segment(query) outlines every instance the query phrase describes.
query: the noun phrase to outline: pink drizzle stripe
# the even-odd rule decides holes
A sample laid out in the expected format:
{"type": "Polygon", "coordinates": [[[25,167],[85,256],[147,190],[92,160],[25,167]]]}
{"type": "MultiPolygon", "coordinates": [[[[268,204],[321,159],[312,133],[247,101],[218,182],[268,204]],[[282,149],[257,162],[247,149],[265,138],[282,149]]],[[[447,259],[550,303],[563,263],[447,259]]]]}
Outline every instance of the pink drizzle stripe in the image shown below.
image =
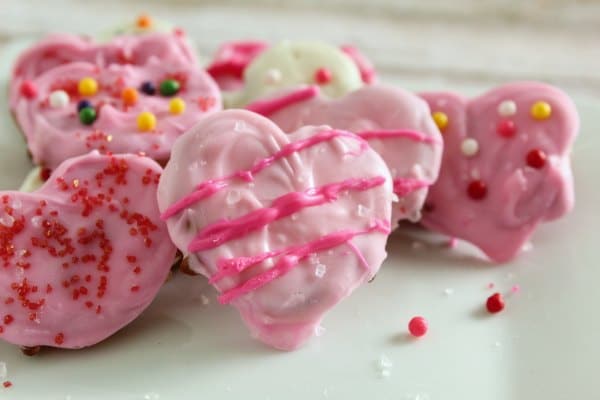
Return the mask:
{"type": "Polygon", "coordinates": [[[380,130],[376,131],[369,131],[357,132],[356,134],[366,140],[376,139],[399,138],[407,138],[415,141],[433,144],[442,144],[442,141],[437,138],[429,136],[421,132],[409,130],[380,130]]]}
{"type": "Polygon", "coordinates": [[[432,184],[430,182],[418,179],[412,178],[395,178],[393,182],[394,193],[400,197],[406,196],[414,191],[423,188],[428,187],[432,184]]]}
{"type": "Polygon", "coordinates": [[[381,176],[361,179],[352,178],[339,182],[327,184],[317,188],[310,188],[302,192],[295,192],[287,193],[273,200],[270,206],[255,210],[237,219],[221,221],[207,226],[199,232],[189,245],[188,249],[191,253],[215,248],[229,241],[242,237],[251,232],[262,228],[275,221],[300,211],[307,207],[317,206],[337,200],[340,193],[347,191],[364,191],[385,184],[385,178],[381,176]]]}
{"type": "Polygon", "coordinates": [[[282,96],[267,100],[260,100],[252,103],[246,106],[246,109],[265,116],[268,116],[290,105],[310,99],[318,95],[320,89],[316,86],[308,86],[310,87],[303,88],[282,96]]]}
{"type": "MultiPolygon", "coordinates": [[[[221,262],[220,265],[233,265],[237,267],[233,273],[239,272],[268,258],[281,255],[274,267],[259,274],[254,276],[242,284],[223,292],[218,301],[223,304],[227,304],[239,297],[251,292],[284,275],[312,253],[316,253],[336,247],[342,244],[347,243],[356,236],[370,233],[376,231],[386,234],[390,233],[390,227],[388,221],[377,221],[367,229],[362,231],[340,231],[323,236],[320,238],[302,245],[292,247],[277,251],[269,252],[254,257],[238,258],[231,259],[221,262]],[[245,266],[241,270],[238,268],[245,266]]],[[[211,280],[213,282],[219,279],[215,275],[211,280]]],[[[223,276],[232,274],[228,272],[223,276]]]]}
{"type": "Polygon", "coordinates": [[[367,149],[368,145],[363,139],[356,135],[349,132],[338,130],[328,130],[326,131],[321,131],[308,138],[287,144],[277,152],[271,156],[258,161],[248,170],[239,171],[225,177],[206,181],[198,185],[195,191],[179,200],[165,210],[161,215],[161,219],[165,220],[189,207],[193,204],[204,199],[225,188],[235,179],[242,179],[246,181],[252,181],[254,176],[275,162],[302,150],[320,143],[328,141],[338,137],[347,137],[359,141],[362,152],[367,149]]]}

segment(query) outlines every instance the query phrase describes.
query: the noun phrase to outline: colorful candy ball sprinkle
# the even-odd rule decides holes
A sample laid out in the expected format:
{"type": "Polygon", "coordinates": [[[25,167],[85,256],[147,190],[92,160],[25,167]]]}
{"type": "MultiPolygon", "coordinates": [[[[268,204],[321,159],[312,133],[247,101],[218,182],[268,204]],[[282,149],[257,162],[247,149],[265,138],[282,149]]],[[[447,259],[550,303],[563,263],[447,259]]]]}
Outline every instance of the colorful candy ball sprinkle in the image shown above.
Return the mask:
{"type": "Polygon", "coordinates": [[[168,96],[172,96],[178,93],[180,89],[180,82],[174,79],[166,79],[161,82],[159,90],[161,95],[168,97],[168,96]]]}
{"type": "Polygon", "coordinates": [[[475,180],[470,182],[467,189],[468,194],[471,198],[476,200],[480,200],[486,197],[487,193],[487,187],[484,182],[483,182],[479,180],[475,180]]]}
{"type": "Polygon", "coordinates": [[[84,99],[78,102],[77,107],[78,112],[85,108],[90,108],[92,107],[92,103],[89,101],[84,99]]]}
{"type": "Polygon", "coordinates": [[[497,110],[499,115],[505,117],[511,116],[516,114],[517,110],[517,106],[515,102],[511,100],[505,100],[500,103],[497,110]]]}
{"type": "Polygon", "coordinates": [[[487,299],[486,304],[487,311],[490,313],[497,313],[503,310],[505,306],[504,300],[502,294],[501,294],[497,292],[493,294],[487,299]]]}
{"type": "Polygon", "coordinates": [[[461,150],[463,154],[467,157],[472,157],[476,155],[479,150],[479,146],[478,141],[472,138],[467,138],[462,141],[461,146],[461,150]]]}
{"type": "Polygon", "coordinates": [[[145,132],[155,129],[156,125],[156,118],[154,114],[150,112],[146,111],[140,113],[137,118],[137,125],[139,130],[145,132]]]}
{"type": "Polygon", "coordinates": [[[136,89],[132,87],[128,87],[122,90],[121,96],[123,103],[128,106],[132,106],[136,104],[138,99],[138,93],[136,89]]]}
{"type": "Polygon", "coordinates": [[[332,79],[332,74],[330,70],[326,68],[322,67],[316,70],[314,76],[314,80],[317,84],[322,85],[328,84],[332,79]]]}
{"type": "Polygon", "coordinates": [[[85,77],[78,82],[78,91],[80,95],[85,96],[92,96],[96,94],[98,90],[98,85],[97,81],[93,78],[89,77],[85,77]]]}
{"type": "Polygon", "coordinates": [[[28,99],[34,99],[37,95],[37,88],[33,82],[28,80],[26,80],[21,83],[20,87],[20,91],[21,95],[28,99]]]}
{"type": "Polygon", "coordinates": [[[415,337],[420,337],[424,336],[427,332],[428,328],[428,323],[426,319],[420,316],[417,316],[412,318],[409,322],[408,327],[410,334],[415,337]]]}
{"type": "Polygon", "coordinates": [[[529,152],[526,157],[527,165],[531,167],[536,169],[540,169],[544,167],[546,163],[546,159],[547,159],[546,153],[541,150],[537,149],[534,149],[529,152]]]}
{"type": "Polygon", "coordinates": [[[49,103],[52,108],[62,108],[66,107],[69,103],[70,99],[69,95],[63,90],[56,90],[52,92],[51,92],[49,96],[49,103]]]}
{"type": "Polygon", "coordinates": [[[79,118],[81,122],[85,125],[90,125],[94,123],[97,117],[97,115],[95,109],[91,107],[84,107],[86,108],[82,108],[79,112],[79,118]]]}
{"type": "Polygon", "coordinates": [[[177,115],[181,114],[185,111],[186,105],[185,101],[178,97],[177,98],[173,98],[169,103],[169,112],[172,114],[177,115]]]}
{"type": "Polygon", "coordinates": [[[139,28],[146,29],[151,27],[153,23],[152,19],[150,16],[146,15],[141,15],[137,18],[136,22],[136,26],[139,28]]]}
{"type": "Polygon", "coordinates": [[[508,138],[514,136],[517,130],[514,121],[510,120],[503,120],[498,123],[497,128],[498,135],[508,138]]]}
{"type": "Polygon", "coordinates": [[[140,87],[140,91],[147,95],[153,95],[156,93],[156,89],[153,83],[149,81],[146,81],[142,83],[140,87]]]}
{"type": "Polygon", "coordinates": [[[543,120],[547,119],[551,116],[552,110],[551,105],[544,101],[537,101],[531,106],[530,113],[533,118],[537,120],[543,120]]]}
{"type": "Polygon", "coordinates": [[[448,126],[449,120],[448,116],[444,112],[438,111],[437,111],[432,114],[432,117],[437,126],[440,130],[443,130],[448,126]]]}

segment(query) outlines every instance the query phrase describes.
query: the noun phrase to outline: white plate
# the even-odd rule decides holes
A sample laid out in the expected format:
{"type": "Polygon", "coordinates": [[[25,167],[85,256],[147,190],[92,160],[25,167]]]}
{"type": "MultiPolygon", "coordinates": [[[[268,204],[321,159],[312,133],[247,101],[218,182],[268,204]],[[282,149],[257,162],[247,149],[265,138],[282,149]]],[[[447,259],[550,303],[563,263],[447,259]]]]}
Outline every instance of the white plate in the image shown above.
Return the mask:
{"type": "MultiPolygon", "coordinates": [[[[426,244],[396,234],[389,241],[389,257],[375,281],[364,287],[326,316],[324,336],[314,338],[305,348],[289,354],[272,350],[251,339],[233,309],[216,304],[214,293],[203,278],[178,277],[166,285],[154,303],[138,320],[102,344],[80,351],[45,350],[33,359],[23,356],[17,348],[0,342],[0,360],[7,363],[11,389],[0,389],[0,399],[88,399],[195,399],[392,399],[493,400],[598,398],[597,372],[600,364],[600,266],[599,249],[600,203],[599,160],[600,150],[600,105],[578,98],[583,127],[573,158],[578,199],[575,212],[561,221],[542,227],[533,237],[533,248],[508,266],[492,266],[478,258],[472,248],[463,244],[452,250],[433,242],[426,244]],[[503,313],[489,317],[483,310],[484,300],[495,290],[508,294],[507,307],[503,313]],[[430,332],[417,341],[407,337],[406,324],[413,315],[424,315],[430,322],[430,332]],[[382,354],[393,362],[389,377],[383,377],[379,365],[382,354]],[[510,295],[512,285],[520,285],[520,292],[510,295]],[[211,303],[203,305],[203,294],[211,303]],[[489,282],[496,284],[493,290],[487,287],[489,282]]],[[[0,98],[0,189],[16,188],[30,167],[23,140],[8,114],[5,97],[0,98]]],[[[8,53],[0,57],[0,77],[7,77],[12,58],[8,53]]],[[[5,80],[0,90],[7,90],[5,80]]]]}

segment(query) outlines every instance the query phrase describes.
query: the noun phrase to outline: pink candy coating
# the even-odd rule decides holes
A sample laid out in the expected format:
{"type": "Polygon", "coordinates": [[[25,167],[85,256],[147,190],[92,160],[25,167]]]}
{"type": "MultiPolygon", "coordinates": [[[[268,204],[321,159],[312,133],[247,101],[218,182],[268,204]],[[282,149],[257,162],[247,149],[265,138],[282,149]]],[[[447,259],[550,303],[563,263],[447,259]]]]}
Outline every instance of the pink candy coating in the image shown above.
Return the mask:
{"type": "Polygon", "coordinates": [[[79,348],[92,345],[105,339],[133,320],[149,305],[166,279],[176,251],[169,239],[165,224],[161,221],[155,196],[158,179],[162,171],[157,163],[148,158],[134,155],[105,156],[94,153],[71,159],[61,164],[40,189],[32,193],[6,191],[0,193],[3,210],[0,214],[0,261],[3,265],[0,269],[0,339],[22,346],[51,346],[65,348],[79,348]]]}
{"type": "Polygon", "coordinates": [[[51,37],[37,44],[24,53],[16,63],[10,90],[10,107],[26,137],[34,162],[53,169],[65,159],[86,153],[95,149],[103,153],[133,153],[142,152],[155,160],[167,161],[171,146],[175,139],[206,113],[221,109],[220,93],[214,81],[198,67],[196,60],[184,39],[174,34],[150,34],[146,35],[117,37],[107,44],[98,44],[77,36],[61,35],[51,37]],[[125,87],[138,88],[144,81],[154,82],[156,86],[166,78],[176,79],[182,86],[177,95],[187,103],[186,112],[176,115],[169,112],[169,98],[158,95],[150,96],[140,93],[135,105],[124,104],[120,94],[125,87]],[[96,110],[98,117],[91,126],[82,125],[77,116],[77,102],[82,99],[77,90],[78,80],[91,76],[99,85],[97,94],[85,98],[96,110]],[[144,111],[152,112],[157,120],[156,128],[150,133],[140,132],[137,125],[137,115],[144,111]],[[61,108],[49,107],[48,97],[54,90],[64,90],[70,96],[70,104],[61,108]],[[31,82],[37,89],[36,101],[32,101],[20,95],[18,89],[22,82],[31,82]]]}
{"type": "Polygon", "coordinates": [[[173,241],[189,258],[190,268],[208,277],[221,294],[220,301],[235,306],[255,337],[276,348],[288,350],[297,348],[310,337],[327,311],[374,275],[385,257],[385,244],[390,226],[392,181],[384,161],[361,139],[352,133],[320,127],[306,127],[288,135],[264,117],[244,110],[230,110],[209,115],[175,142],[172,156],[159,183],[158,198],[173,241]]]}
{"type": "Polygon", "coordinates": [[[429,185],[436,180],[441,162],[443,145],[440,133],[430,116],[430,110],[427,104],[415,95],[401,89],[380,85],[372,85],[357,90],[339,99],[330,99],[321,95],[313,87],[303,87],[252,103],[247,108],[264,114],[285,131],[289,132],[305,125],[325,125],[354,132],[364,138],[374,150],[378,152],[387,164],[393,176],[395,191],[400,200],[393,205],[393,226],[400,219],[418,219],[429,185]]]}
{"type": "Polygon", "coordinates": [[[433,110],[444,112],[450,121],[443,134],[445,146],[439,180],[430,188],[427,200],[429,211],[423,214],[422,223],[429,229],[476,244],[492,261],[505,262],[515,257],[539,224],[559,218],[572,209],[574,202],[573,182],[570,164],[570,150],[578,131],[579,124],[577,112],[573,103],[562,91],[542,83],[526,82],[506,85],[492,90],[476,98],[469,100],[457,94],[445,92],[421,94],[433,110]],[[498,113],[499,105],[507,101],[514,102],[517,111],[511,117],[518,133],[508,137],[498,134],[497,125],[506,118],[498,113]],[[551,114],[547,119],[537,120],[530,115],[530,108],[538,101],[546,101],[551,107],[551,114]],[[461,146],[466,137],[475,139],[479,145],[478,153],[470,158],[464,155],[461,146]],[[530,167],[527,154],[532,150],[543,151],[546,161],[542,169],[539,154],[530,157],[536,168],[530,167]],[[473,182],[480,182],[479,187],[470,186],[473,182]]]}

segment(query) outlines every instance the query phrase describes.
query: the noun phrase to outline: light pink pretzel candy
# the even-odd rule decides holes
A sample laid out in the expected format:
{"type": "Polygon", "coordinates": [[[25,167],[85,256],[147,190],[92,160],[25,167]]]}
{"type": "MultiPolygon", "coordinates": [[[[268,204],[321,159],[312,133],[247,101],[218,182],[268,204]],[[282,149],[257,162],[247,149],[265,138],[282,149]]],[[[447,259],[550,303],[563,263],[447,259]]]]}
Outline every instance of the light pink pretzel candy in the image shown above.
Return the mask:
{"type": "Polygon", "coordinates": [[[394,180],[394,188],[399,200],[393,207],[392,220],[394,225],[401,219],[418,220],[429,187],[437,178],[441,162],[443,143],[438,129],[431,117],[427,103],[413,94],[398,88],[380,85],[372,85],[361,88],[338,99],[333,99],[320,95],[317,87],[304,87],[250,104],[247,108],[268,117],[287,133],[305,125],[327,125],[337,129],[347,130],[357,134],[366,140],[372,148],[378,152],[388,165],[394,180]]]}
{"type": "MultiPolygon", "coordinates": [[[[247,66],[261,53],[270,47],[268,42],[253,40],[246,41],[236,41],[226,42],[221,45],[210,64],[207,66],[206,70],[215,80],[218,84],[221,90],[235,90],[240,89],[243,85],[243,73],[247,66]]],[[[376,80],[376,71],[373,65],[369,59],[361,53],[357,47],[350,45],[343,45],[339,47],[355,64],[360,71],[362,80],[366,84],[373,84],[376,80]]]]}
{"type": "Polygon", "coordinates": [[[167,223],[172,240],[189,257],[191,269],[208,277],[221,294],[219,300],[237,308],[255,337],[274,347],[287,350],[296,349],[311,336],[325,313],[359,286],[374,276],[386,256],[385,243],[390,230],[392,181],[384,162],[361,138],[348,132],[321,127],[306,127],[287,135],[266,118],[244,110],[232,110],[211,114],[174,143],[172,156],[161,179],[158,192],[159,204],[167,223]]]}
{"type": "Polygon", "coordinates": [[[107,338],[137,317],[150,303],[166,279],[176,251],[169,239],[166,226],[160,219],[155,195],[161,167],[149,158],[134,155],[106,156],[94,152],[62,163],[40,189],[32,193],[6,191],[0,193],[2,208],[0,212],[0,273],[0,338],[13,344],[31,347],[43,345],[64,348],[80,348],[95,344],[107,338]]]}
{"type": "Polygon", "coordinates": [[[134,153],[141,152],[158,161],[165,162],[169,157],[171,145],[178,136],[193,125],[205,114],[221,108],[220,94],[214,81],[198,67],[194,60],[188,57],[182,41],[176,35],[154,34],[149,36],[120,37],[105,45],[97,45],[79,38],[61,36],[44,42],[23,55],[16,68],[18,74],[11,88],[11,107],[17,121],[24,133],[34,162],[53,169],[67,158],[83,154],[95,149],[103,153],[134,153]],[[90,125],[80,120],[78,105],[81,100],[88,100],[97,117],[90,125]],[[181,85],[175,96],[160,95],[158,86],[166,79],[174,79],[181,85]],[[83,96],[78,89],[79,82],[87,78],[93,78],[98,86],[97,93],[83,96]],[[141,129],[137,120],[143,112],[150,112],[156,121],[154,126],[141,129]],[[122,95],[126,87],[138,94],[133,103],[128,102],[122,95]],[[156,93],[152,95],[145,93],[139,88],[149,81],[155,86],[156,93]],[[176,97],[185,104],[182,108],[172,108],[171,102],[176,97]],[[86,61],[74,61],[79,56],[86,61]],[[70,58],[70,62],[58,63],[70,58]],[[58,44],[64,40],[63,47],[58,44]],[[96,62],[90,62],[95,56],[96,62]],[[152,54],[154,48],[158,53],[152,54]]]}
{"type": "Polygon", "coordinates": [[[578,114],[572,101],[560,90],[546,84],[529,82],[509,84],[492,90],[479,97],[469,100],[453,93],[443,92],[422,94],[441,124],[445,147],[440,178],[430,189],[422,222],[427,228],[474,243],[493,261],[504,262],[516,256],[539,223],[559,218],[572,209],[574,201],[573,184],[569,154],[578,130],[578,114]]]}

